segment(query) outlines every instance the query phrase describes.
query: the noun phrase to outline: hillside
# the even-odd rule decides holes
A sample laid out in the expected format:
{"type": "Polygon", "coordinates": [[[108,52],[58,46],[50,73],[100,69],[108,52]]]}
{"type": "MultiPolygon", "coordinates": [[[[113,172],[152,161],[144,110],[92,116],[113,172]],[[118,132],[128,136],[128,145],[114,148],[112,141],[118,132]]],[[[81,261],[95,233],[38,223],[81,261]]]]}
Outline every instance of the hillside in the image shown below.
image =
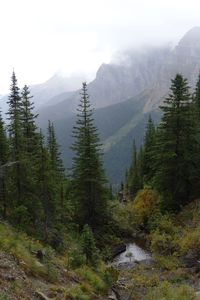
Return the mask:
{"type": "MultiPolygon", "coordinates": [[[[150,113],[155,121],[159,120],[160,113],[158,108],[167,94],[170,85],[170,81],[178,71],[187,77],[190,85],[193,88],[196,82],[200,68],[200,27],[195,27],[186,33],[174,49],[167,48],[148,48],[137,51],[130,51],[126,53],[117,62],[109,64],[102,64],[96,74],[96,78],[88,84],[88,92],[90,96],[90,100],[95,110],[95,121],[100,133],[102,141],[104,153],[104,160],[109,181],[116,186],[119,184],[123,177],[124,172],[131,160],[132,142],[134,138],[138,146],[142,144],[143,135],[147,117],[150,113]]],[[[30,87],[34,98],[37,113],[39,111],[38,125],[46,132],[48,120],[53,121],[61,148],[65,165],[68,170],[71,166],[71,159],[72,155],[70,149],[72,143],[71,132],[74,123],[76,110],[80,97],[80,91],[76,89],[73,91],[80,81],[80,78],[62,78],[56,75],[43,84],[30,87]]],[[[0,106],[6,111],[5,98],[2,98],[0,106]]]]}
{"type": "MultiPolygon", "coordinates": [[[[146,124],[149,114],[143,114],[141,111],[147,98],[144,92],[144,94],[132,98],[122,103],[119,103],[108,107],[95,110],[94,115],[95,123],[98,129],[102,143],[102,145],[105,170],[110,182],[115,186],[123,179],[125,169],[130,165],[133,139],[135,139],[138,146],[141,145],[143,138],[143,134],[145,130],[146,124]]],[[[58,142],[61,146],[61,150],[66,168],[70,168],[73,154],[70,148],[73,142],[72,134],[72,129],[75,124],[75,116],[70,118],[56,121],[55,123],[58,142]]],[[[152,112],[152,117],[158,122],[160,115],[159,111],[152,112]]]]}
{"type": "Polygon", "coordinates": [[[154,212],[151,217],[150,205],[146,205],[148,212],[148,224],[146,228],[142,230],[136,226],[141,225],[141,218],[138,224],[136,214],[142,216],[143,212],[142,207],[144,203],[139,206],[138,200],[143,201],[142,194],[144,197],[144,191],[143,189],[134,200],[138,203],[129,202],[127,206],[121,206],[121,209],[124,210],[126,218],[120,220],[122,225],[131,230],[137,232],[136,236],[140,236],[140,239],[135,239],[140,246],[141,236],[144,245],[144,237],[146,241],[146,247],[151,255],[151,259],[140,261],[134,264],[130,262],[134,260],[134,249],[133,252],[133,259],[128,263],[121,265],[118,283],[116,289],[119,295],[119,299],[132,299],[155,300],[159,299],[170,300],[199,300],[200,280],[199,249],[199,230],[200,220],[199,216],[200,206],[200,200],[195,200],[183,208],[179,213],[160,215],[154,212]],[[127,223],[127,216],[129,221],[127,223]]]}
{"type": "MultiPolygon", "coordinates": [[[[85,265],[73,269],[70,265],[70,252],[59,254],[47,245],[43,244],[21,232],[15,230],[9,225],[5,223],[0,223],[0,235],[1,239],[0,246],[0,300],[33,300],[39,299],[43,300],[52,299],[67,299],[104,300],[107,295],[109,287],[105,274],[109,275],[105,265],[102,265],[97,272],[85,265]]],[[[70,248],[75,246],[75,241],[70,240],[70,248]]]]}
{"type": "MultiPolygon", "coordinates": [[[[159,120],[160,113],[158,108],[167,94],[170,85],[170,81],[177,72],[180,72],[187,77],[191,86],[194,87],[197,79],[200,68],[200,27],[195,27],[185,34],[174,49],[171,50],[166,48],[158,49],[147,49],[138,53],[134,52],[130,53],[118,64],[103,64],[97,72],[95,80],[88,84],[88,91],[91,102],[95,108],[95,121],[101,135],[103,146],[106,171],[110,182],[114,185],[118,185],[122,179],[125,170],[129,164],[131,159],[131,152],[133,139],[135,139],[138,146],[141,145],[145,126],[148,115],[151,114],[155,121],[159,120]]],[[[72,142],[71,136],[71,130],[73,126],[75,117],[73,115],[80,97],[79,91],[76,91],[73,96],[63,101],[65,94],[60,95],[60,103],[46,107],[40,110],[39,123],[44,130],[47,126],[47,120],[50,119],[54,122],[59,142],[61,146],[66,168],[70,168],[71,164],[71,153],[69,149],[72,142]]]]}

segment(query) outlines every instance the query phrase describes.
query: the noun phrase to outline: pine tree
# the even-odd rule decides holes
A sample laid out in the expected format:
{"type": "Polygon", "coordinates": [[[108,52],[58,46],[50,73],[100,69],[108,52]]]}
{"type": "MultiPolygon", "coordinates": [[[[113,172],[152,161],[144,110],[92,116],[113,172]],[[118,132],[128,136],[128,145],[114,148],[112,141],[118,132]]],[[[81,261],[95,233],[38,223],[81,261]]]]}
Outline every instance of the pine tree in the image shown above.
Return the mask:
{"type": "Polygon", "coordinates": [[[0,113],[0,215],[2,215],[4,219],[7,217],[8,199],[7,183],[8,179],[6,175],[7,171],[6,165],[8,162],[8,144],[5,127],[4,124],[1,113],[1,110],[0,113]]]}
{"type": "Polygon", "coordinates": [[[13,185],[11,189],[12,191],[13,202],[16,202],[14,206],[16,207],[22,204],[21,202],[22,186],[21,178],[23,173],[20,166],[20,162],[22,153],[22,149],[24,145],[23,137],[22,133],[21,114],[21,105],[22,107],[21,98],[19,92],[19,88],[17,85],[17,79],[15,75],[14,70],[11,79],[10,96],[9,94],[8,103],[9,104],[8,117],[9,123],[8,128],[10,140],[10,160],[17,162],[12,168],[13,185]]]}
{"type": "Polygon", "coordinates": [[[196,85],[195,92],[193,96],[193,103],[194,109],[194,113],[196,116],[197,121],[200,128],[200,75],[199,73],[198,79],[196,85]]]}
{"type": "Polygon", "coordinates": [[[193,175],[192,181],[192,185],[191,189],[193,193],[193,197],[199,197],[200,193],[200,154],[199,156],[200,150],[200,72],[198,78],[196,85],[195,91],[193,95],[192,108],[192,115],[195,125],[195,131],[196,142],[193,146],[193,154],[192,152],[193,160],[193,168],[193,172],[192,177],[193,175]]]}
{"type": "Polygon", "coordinates": [[[86,263],[91,265],[96,266],[96,265],[98,261],[98,254],[93,233],[90,227],[86,224],[83,229],[82,236],[82,251],[84,255],[85,253],[86,259],[86,263]]]}
{"type": "Polygon", "coordinates": [[[129,196],[132,198],[134,198],[137,192],[141,189],[143,185],[142,166],[141,167],[142,159],[142,150],[138,153],[135,142],[134,140],[133,147],[133,153],[131,166],[128,173],[128,182],[129,196]]]}
{"type": "Polygon", "coordinates": [[[37,143],[38,145],[38,138],[39,136],[37,131],[36,120],[38,116],[38,114],[34,114],[34,103],[30,100],[34,97],[30,95],[30,91],[28,86],[26,84],[22,90],[21,97],[22,101],[21,108],[21,114],[22,130],[25,144],[25,148],[26,152],[32,154],[30,155],[34,155],[34,150],[36,146],[37,143]]]}
{"type": "Polygon", "coordinates": [[[43,227],[44,237],[45,241],[49,241],[50,232],[53,226],[53,224],[56,225],[55,222],[57,217],[56,204],[56,186],[54,180],[54,178],[52,172],[50,156],[47,149],[45,148],[43,135],[40,132],[40,150],[38,160],[38,196],[41,202],[42,208],[43,208],[43,212],[41,216],[41,221],[43,225],[43,227]]]}
{"type": "Polygon", "coordinates": [[[100,145],[99,138],[96,127],[95,128],[92,116],[93,112],[91,108],[87,91],[87,87],[86,83],[83,83],[81,95],[81,99],[78,110],[76,125],[73,130],[74,142],[72,148],[74,152],[72,181],[73,197],[76,207],[76,215],[77,221],[82,228],[86,223],[95,231],[101,228],[106,221],[107,217],[107,199],[105,183],[106,183],[100,155],[100,145]]]}
{"type": "Polygon", "coordinates": [[[69,205],[68,196],[69,190],[69,182],[65,175],[65,171],[61,157],[61,155],[57,141],[54,128],[54,124],[49,121],[48,124],[47,146],[50,158],[52,173],[52,177],[53,175],[55,185],[57,197],[56,196],[57,206],[57,215],[59,219],[60,217],[60,222],[64,224],[68,218],[69,214],[69,205]]]}
{"type": "Polygon", "coordinates": [[[29,87],[26,85],[22,88],[21,97],[22,101],[21,106],[21,125],[22,135],[24,143],[21,153],[20,166],[23,173],[21,177],[22,187],[22,199],[23,205],[26,209],[26,220],[23,220],[24,225],[26,223],[28,228],[24,228],[26,230],[31,227],[30,224],[34,225],[39,222],[41,211],[41,203],[39,198],[37,194],[38,186],[38,179],[37,164],[40,154],[40,141],[38,129],[36,124],[36,120],[38,115],[34,113],[34,104],[32,100],[33,96],[30,95],[29,87]]]}
{"type": "Polygon", "coordinates": [[[191,186],[193,167],[192,156],[194,152],[193,147],[195,143],[194,128],[194,124],[192,116],[191,103],[191,97],[189,93],[189,88],[187,83],[187,79],[185,79],[178,73],[172,81],[171,92],[164,102],[164,105],[160,107],[163,111],[163,116],[158,131],[156,146],[156,160],[155,169],[156,171],[155,182],[158,189],[164,196],[165,201],[164,206],[169,209],[177,209],[191,198],[191,186]]]}
{"type": "Polygon", "coordinates": [[[148,121],[146,128],[146,131],[144,139],[144,151],[143,164],[144,182],[146,183],[150,183],[152,180],[154,175],[154,171],[153,167],[154,163],[154,153],[156,138],[156,129],[152,119],[150,115],[148,121]]]}
{"type": "Polygon", "coordinates": [[[63,163],[61,157],[60,159],[61,154],[59,150],[59,146],[56,139],[55,133],[54,124],[49,121],[48,122],[48,131],[47,142],[47,146],[50,156],[52,168],[56,173],[56,174],[59,178],[59,179],[64,177],[64,168],[63,163]]]}

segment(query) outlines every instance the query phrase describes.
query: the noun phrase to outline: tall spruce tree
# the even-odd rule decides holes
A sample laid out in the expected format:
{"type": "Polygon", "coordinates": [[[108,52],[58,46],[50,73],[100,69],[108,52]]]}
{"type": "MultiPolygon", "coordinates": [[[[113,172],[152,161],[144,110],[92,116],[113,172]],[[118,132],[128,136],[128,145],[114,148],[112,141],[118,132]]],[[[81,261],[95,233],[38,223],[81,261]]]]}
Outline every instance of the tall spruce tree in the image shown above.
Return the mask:
{"type": "Polygon", "coordinates": [[[50,156],[52,168],[55,172],[57,176],[59,179],[64,177],[64,168],[62,160],[60,156],[61,156],[61,154],[59,150],[59,145],[58,145],[55,133],[54,124],[49,121],[48,122],[48,129],[47,142],[47,146],[50,156]]]}
{"type": "Polygon", "coordinates": [[[193,168],[194,170],[193,175],[193,179],[192,184],[193,184],[191,188],[193,192],[193,197],[199,197],[200,193],[200,154],[199,156],[200,150],[200,75],[199,73],[198,79],[196,85],[195,91],[193,95],[192,110],[193,108],[193,119],[195,124],[196,134],[195,133],[196,139],[196,144],[192,147],[194,148],[193,151],[192,156],[193,154],[193,168]]]}
{"type": "Polygon", "coordinates": [[[193,168],[193,159],[195,140],[195,131],[194,122],[192,117],[191,98],[187,81],[181,74],[177,74],[175,78],[172,80],[171,91],[168,97],[165,99],[164,104],[161,108],[163,112],[163,116],[158,131],[156,145],[156,161],[155,168],[156,172],[155,179],[156,186],[163,195],[165,200],[164,207],[168,209],[179,209],[181,205],[187,203],[191,196],[191,192],[193,168]]]}
{"type": "Polygon", "coordinates": [[[34,155],[35,149],[38,144],[39,139],[39,135],[37,131],[36,120],[38,116],[38,114],[34,114],[34,103],[30,100],[34,97],[30,95],[30,91],[28,86],[26,85],[22,88],[21,97],[22,101],[21,106],[21,113],[22,131],[24,139],[25,145],[25,151],[30,154],[34,155]]]}
{"type": "Polygon", "coordinates": [[[56,196],[57,202],[57,214],[58,218],[60,218],[61,223],[65,223],[68,218],[69,214],[69,203],[68,198],[69,182],[65,175],[65,171],[61,157],[61,154],[59,150],[59,145],[58,145],[55,133],[54,124],[49,121],[48,124],[47,144],[47,148],[49,153],[53,178],[55,183],[57,198],[56,196]]]}
{"type": "Polygon", "coordinates": [[[94,125],[92,116],[93,112],[89,100],[86,83],[83,83],[82,87],[80,103],[77,110],[78,111],[76,125],[73,130],[74,141],[72,148],[74,152],[72,181],[73,193],[73,197],[76,207],[76,217],[81,229],[86,223],[95,231],[101,228],[106,221],[107,217],[107,190],[105,186],[106,182],[101,160],[99,136],[98,137],[97,129],[94,125]]]}
{"type": "Polygon", "coordinates": [[[200,128],[200,75],[199,73],[198,79],[196,85],[195,91],[193,97],[193,102],[194,114],[196,115],[197,123],[199,124],[197,124],[200,128]]]}
{"type": "Polygon", "coordinates": [[[43,226],[44,238],[47,242],[49,239],[53,225],[55,225],[55,221],[57,217],[56,214],[56,185],[54,181],[53,172],[52,172],[50,156],[47,148],[45,148],[44,141],[44,137],[41,131],[40,134],[40,150],[38,160],[38,195],[40,199],[42,207],[43,207],[43,212],[41,216],[41,222],[43,226]]]}
{"type": "Polygon", "coordinates": [[[23,220],[24,223],[27,222],[34,225],[39,222],[39,216],[41,212],[41,203],[39,198],[37,194],[38,186],[38,176],[37,167],[38,157],[40,154],[40,142],[38,129],[36,125],[36,120],[38,115],[34,113],[34,104],[32,100],[33,96],[31,96],[29,88],[26,84],[22,89],[21,96],[22,101],[21,106],[21,121],[22,133],[24,144],[21,150],[21,155],[20,166],[23,171],[22,178],[22,196],[23,204],[26,208],[26,220],[23,220]]]}
{"type": "Polygon", "coordinates": [[[127,178],[128,184],[129,196],[132,198],[134,198],[137,192],[141,189],[143,185],[142,166],[141,167],[142,161],[142,148],[138,153],[135,142],[134,140],[133,147],[133,152],[132,161],[128,174],[127,178]]]}
{"type": "Polygon", "coordinates": [[[153,167],[154,163],[154,151],[156,139],[156,129],[153,121],[150,115],[148,121],[146,128],[146,131],[144,139],[144,145],[143,162],[143,166],[144,182],[148,184],[151,183],[152,180],[154,175],[154,171],[153,167]]]}
{"type": "Polygon", "coordinates": [[[8,195],[7,186],[8,186],[7,170],[6,165],[8,161],[8,142],[5,128],[1,113],[1,110],[0,112],[0,215],[3,216],[4,220],[7,216],[8,202],[8,195]]]}
{"type": "Polygon", "coordinates": [[[21,156],[23,151],[22,150],[24,144],[22,132],[21,114],[21,110],[22,104],[18,86],[17,83],[17,79],[14,70],[11,79],[10,96],[9,94],[8,101],[9,109],[7,114],[9,122],[8,128],[10,140],[10,160],[18,162],[12,167],[12,174],[13,180],[12,182],[13,186],[11,187],[13,202],[16,208],[22,204],[21,200],[22,190],[22,170],[20,164],[21,156]]]}

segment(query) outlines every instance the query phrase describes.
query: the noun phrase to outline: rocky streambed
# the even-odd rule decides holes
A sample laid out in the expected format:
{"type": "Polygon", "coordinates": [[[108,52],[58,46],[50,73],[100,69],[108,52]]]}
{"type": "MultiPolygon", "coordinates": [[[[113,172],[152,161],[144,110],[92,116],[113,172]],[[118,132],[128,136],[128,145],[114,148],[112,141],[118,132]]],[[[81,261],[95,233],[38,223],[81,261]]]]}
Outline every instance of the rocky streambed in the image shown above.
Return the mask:
{"type": "Polygon", "coordinates": [[[187,285],[191,287],[195,290],[197,295],[200,295],[200,261],[193,258],[187,257],[179,258],[180,264],[178,267],[172,270],[168,270],[157,265],[157,264],[152,258],[150,252],[146,251],[143,246],[137,243],[133,242],[134,243],[127,243],[124,251],[117,255],[113,260],[110,265],[119,271],[119,275],[118,280],[115,285],[113,285],[112,289],[107,299],[114,300],[134,300],[143,299],[144,296],[148,288],[156,286],[160,282],[166,281],[170,282],[176,286],[178,283],[187,285]]]}
{"type": "Polygon", "coordinates": [[[151,264],[152,259],[150,253],[134,242],[130,243],[127,243],[125,248],[123,252],[117,255],[113,260],[111,264],[114,268],[118,269],[120,273],[119,278],[117,282],[112,288],[112,290],[108,298],[108,299],[113,300],[127,300],[131,299],[132,290],[131,287],[127,290],[127,286],[129,286],[130,280],[128,276],[127,275],[127,271],[132,269],[139,264],[151,264]]]}

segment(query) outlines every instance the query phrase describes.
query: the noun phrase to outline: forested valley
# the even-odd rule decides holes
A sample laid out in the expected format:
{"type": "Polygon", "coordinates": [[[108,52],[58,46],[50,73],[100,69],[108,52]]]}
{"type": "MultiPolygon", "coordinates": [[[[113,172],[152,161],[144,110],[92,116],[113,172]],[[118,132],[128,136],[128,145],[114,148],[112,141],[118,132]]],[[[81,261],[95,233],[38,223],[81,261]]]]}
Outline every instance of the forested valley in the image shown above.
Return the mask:
{"type": "Polygon", "coordinates": [[[160,108],[162,115],[160,123],[156,125],[149,114],[143,145],[138,149],[133,138],[130,142],[133,146],[131,166],[126,170],[122,184],[115,193],[105,176],[102,158],[103,154],[101,142],[93,117],[94,109],[91,104],[86,82],[82,84],[76,120],[72,131],[73,141],[71,148],[74,154],[72,168],[65,170],[55,132],[54,124],[49,120],[46,134],[37,127],[37,116],[34,109],[34,97],[26,84],[21,90],[18,86],[16,75],[13,71],[8,102],[8,109],[5,120],[0,115],[0,299],[60,299],[93,300],[97,299],[146,300],[191,300],[199,299],[200,279],[200,139],[200,75],[197,81],[195,91],[190,90],[187,79],[178,73],[171,81],[171,86],[168,94],[160,108]],[[126,251],[125,245],[135,243],[148,253],[147,259],[137,259],[134,253],[126,251]],[[116,258],[121,252],[125,252],[126,262],[116,263],[116,258]]]}

